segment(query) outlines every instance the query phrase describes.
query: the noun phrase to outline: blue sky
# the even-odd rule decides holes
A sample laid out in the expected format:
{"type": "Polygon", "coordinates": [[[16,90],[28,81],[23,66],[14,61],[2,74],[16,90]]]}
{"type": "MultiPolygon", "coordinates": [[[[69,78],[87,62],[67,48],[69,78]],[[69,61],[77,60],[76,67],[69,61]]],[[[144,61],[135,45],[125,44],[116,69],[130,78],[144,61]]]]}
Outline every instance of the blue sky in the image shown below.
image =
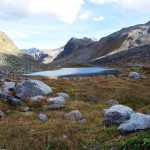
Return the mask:
{"type": "Polygon", "coordinates": [[[62,46],[72,37],[82,38],[85,37],[95,37],[99,39],[112,33],[122,28],[137,24],[141,24],[150,21],[150,10],[149,8],[150,4],[150,0],[0,0],[0,30],[6,33],[15,43],[17,47],[21,49],[34,47],[41,48],[56,48],[62,46]]]}

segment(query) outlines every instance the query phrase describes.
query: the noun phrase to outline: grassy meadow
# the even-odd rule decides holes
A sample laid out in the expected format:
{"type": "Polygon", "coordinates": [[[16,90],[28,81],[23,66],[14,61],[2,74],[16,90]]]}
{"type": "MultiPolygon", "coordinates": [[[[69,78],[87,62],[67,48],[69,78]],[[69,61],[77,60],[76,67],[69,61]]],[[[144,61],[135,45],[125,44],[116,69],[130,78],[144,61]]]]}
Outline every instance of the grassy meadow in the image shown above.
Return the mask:
{"type": "MultiPolygon", "coordinates": [[[[113,126],[108,128],[103,125],[103,110],[110,107],[107,103],[108,100],[113,99],[118,100],[120,104],[122,104],[130,107],[137,112],[146,113],[150,112],[150,68],[143,68],[142,72],[148,78],[144,80],[132,79],[126,78],[128,71],[119,75],[115,78],[102,76],[94,76],[89,78],[75,77],[67,79],[57,78],[59,79],[39,78],[31,78],[40,80],[49,85],[53,89],[53,94],[49,97],[55,96],[57,92],[66,92],[70,94],[70,99],[66,101],[67,109],[48,111],[49,110],[44,110],[43,105],[48,104],[46,99],[39,102],[28,102],[19,108],[16,109],[3,102],[0,102],[0,109],[5,112],[5,117],[0,120],[0,148],[8,150],[110,150],[110,148],[116,148],[124,150],[133,149],[132,147],[129,148],[122,147],[129,142],[131,147],[132,145],[132,141],[136,140],[147,140],[150,144],[150,130],[141,131],[131,134],[124,136],[120,135],[117,131],[117,127],[113,126]],[[70,111],[78,109],[83,115],[86,120],[85,122],[65,120],[64,115],[70,111]],[[37,118],[37,114],[41,112],[45,114],[50,118],[47,122],[42,122],[37,118]],[[26,106],[30,106],[30,111],[25,113],[20,111],[26,106]]],[[[143,150],[149,150],[147,149],[140,149],[143,150]]],[[[17,78],[15,79],[19,82],[17,78]]]]}

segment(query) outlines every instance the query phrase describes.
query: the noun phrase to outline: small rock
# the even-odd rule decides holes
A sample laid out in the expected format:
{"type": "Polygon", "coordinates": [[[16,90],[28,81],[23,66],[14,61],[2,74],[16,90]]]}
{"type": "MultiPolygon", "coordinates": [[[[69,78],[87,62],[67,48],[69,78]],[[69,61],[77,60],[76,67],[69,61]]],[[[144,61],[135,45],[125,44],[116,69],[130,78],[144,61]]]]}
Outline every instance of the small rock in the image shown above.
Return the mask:
{"type": "Polygon", "coordinates": [[[48,121],[48,117],[45,115],[41,113],[38,115],[38,118],[43,121],[48,121]]]}
{"type": "Polygon", "coordinates": [[[58,95],[56,96],[60,96],[64,98],[65,99],[69,99],[70,98],[69,94],[61,92],[56,94],[58,95]]]}
{"type": "Polygon", "coordinates": [[[48,95],[52,93],[52,89],[49,86],[38,80],[26,80],[18,84],[17,85],[15,89],[15,93],[17,97],[22,98],[29,98],[37,96],[43,96],[48,95]]]}
{"type": "Polygon", "coordinates": [[[77,110],[73,110],[75,111],[72,111],[68,113],[65,115],[66,119],[73,120],[83,120],[83,115],[77,110]]]}
{"type": "Polygon", "coordinates": [[[50,98],[46,101],[53,103],[51,104],[64,104],[65,102],[65,101],[64,97],[60,96],[56,97],[50,98]]]}
{"type": "Polygon", "coordinates": [[[127,134],[140,130],[149,129],[150,127],[150,116],[148,115],[147,115],[140,113],[133,113],[131,116],[130,120],[128,120],[123,123],[118,127],[118,131],[122,134],[127,134]]]}
{"type": "Polygon", "coordinates": [[[45,104],[44,109],[49,110],[54,110],[66,108],[67,107],[63,104],[53,104],[48,106],[46,105],[45,104]]]}
{"type": "Polygon", "coordinates": [[[118,126],[124,122],[125,121],[130,119],[130,115],[135,112],[130,108],[122,105],[115,105],[111,107],[108,109],[106,109],[102,112],[104,112],[104,116],[103,123],[107,126],[117,125],[118,126]]]}
{"type": "Polygon", "coordinates": [[[4,75],[0,74],[0,82],[2,82],[6,81],[6,77],[4,75]]]}
{"type": "Polygon", "coordinates": [[[136,72],[130,72],[128,76],[130,78],[143,79],[147,78],[143,76],[136,72]]]}
{"type": "Polygon", "coordinates": [[[114,105],[118,105],[120,103],[116,100],[108,100],[107,103],[108,104],[112,106],[114,105]]]}
{"type": "Polygon", "coordinates": [[[6,98],[7,98],[8,95],[10,95],[10,91],[6,89],[0,89],[0,93],[1,97],[6,98]]]}
{"type": "Polygon", "coordinates": [[[0,118],[2,119],[4,117],[4,113],[1,109],[0,111],[0,118]]]}
{"type": "Polygon", "coordinates": [[[9,90],[9,89],[13,89],[15,86],[15,82],[4,82],[3,88],[9,90]]]}
{"type": "Polygon", "coordinates": [[[115,78],[115,76],[113,75],[109,75],[111,74],[107,75],[107,77],[115,78]]]}
{"type": "Polygon", "coordinates": [[[45,98],[44,96],[35,96],[33,97],[32,97],[29,99],[35,102],[37,102],[45,98]]]}
{"type": "Polygon", "coordinates": [[[24,112],[28,112],[30,108],[29,107],[25,107],[22,111],[24,112]]]}
{"type": "Polygon", "coordinates": [[[97,98],[95,95],[91,95],[89,98],[90,101],[95,102],[96,102],[97,98]]]}
{"type": "Polygon", "coordinates": [[[18,107],[21,105],[22,105],[23,102],[20,100],[10,95],[8,95],[7,98],[7,103],[11,105],[11,106],[18,107]]]}

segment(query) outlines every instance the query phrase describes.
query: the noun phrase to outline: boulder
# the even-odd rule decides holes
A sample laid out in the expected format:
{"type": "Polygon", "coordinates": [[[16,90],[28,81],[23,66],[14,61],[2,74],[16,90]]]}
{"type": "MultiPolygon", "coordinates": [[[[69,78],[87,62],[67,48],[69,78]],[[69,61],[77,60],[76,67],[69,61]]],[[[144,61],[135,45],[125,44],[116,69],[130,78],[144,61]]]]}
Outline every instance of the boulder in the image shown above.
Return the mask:
{"type": "Polygon", "coordinates": [[[43,96],[36,96],[32,97],[29,99],[35,102],[36,102],[40,101],[46,97],[43,96]]]}
{"type": "Polygon", "coordinates": [[[65,102],[65,101],[64,97],[60,96],[56,97],[50,98],[46,101],[53,103],[51,104],[64,104],[65,102]]]}
{"type": "Polygon", "coordinates": [[[58,95],[56,96],[61,96],[65,99],[69,99],[70,98],[69,94],[61,92],[56,94],[58,95]]]}
{"type": "Polygon", "coordinates": [[[3,118],[4,117],[4,113],[1,109],[0,111],[0,118],[3,118]]]}
{"type": "Polygon", "coordinates": [[[48,117],[45,115],[41,113],[38,115],[38,118],[43,121],[48,121],[48,117]]]}
{"type": "Polygon", "coordinates": [[[128,76],[130,78],[143,79],[147,78],[143,76],[136,72],[130,72],[128,76]]]}
{"type": "Polygon", "coordinates": [[[43,96],[48,95],[52,93],[52,89],[49,86],[38,80],[28,80],[24,81],[18,84],[17,85],[15,89],[15,93],[17,97],[22,98],[29,98],[37,96],[43,96]]]}
{"type": "Polygon", "coordinates": [[[84,119],[82,114],[77,110],[73,110],[75,111],[72,111],[68,113],[65,115],[66,119],[71,120],[83,120],[84,119]]]}
{"type": "Polygon", "coordinates": [[[142,130],[150,128],[150,116],[148,115],[147,115],[140,113],[133,113],[130,118],[130,120],[126,121],[123,123],[118,127],[118,131],[122,134],[127,134],[140,130],[142,130]]]}
{"type": "Polygon", "coordinates": [[[66,108],[67,107],[63,104],[53,104],[48,106],[46,105],[45,104],[44,109],[49,110],[54,110],[66,108]]]}
{"type": "Polygon", "coordinates": [[[9,89],[13,89],[15,86],[15,82],[4,82],[3,88],[9,90],[9,89]]]}
{"type": "Polygon", "coordinates": [[[116,105],[118,105],[120,103],[116,100],[109,100],[108,99],[107,104],[111,106],[116,105]]]}
{"type": "Polygon", "coordinates": [[[104,113],[103,123],[107,126],[117,125],[118,126],[124,122],[125,121],[130,119],[130,115],[135,112],[130,108],[126,106],[120,105],[115,105],[109,108],[110,109],[106,109],[102,112],[104,113]]]}
{"type": "Polygon", "coordinates": [[[11,106],[18,107],[21,105],[22,105],[23,102],[20,100],[10,95],[8,95],[6,99],[7,99],[7,103],[11,105],[11,106]]]}

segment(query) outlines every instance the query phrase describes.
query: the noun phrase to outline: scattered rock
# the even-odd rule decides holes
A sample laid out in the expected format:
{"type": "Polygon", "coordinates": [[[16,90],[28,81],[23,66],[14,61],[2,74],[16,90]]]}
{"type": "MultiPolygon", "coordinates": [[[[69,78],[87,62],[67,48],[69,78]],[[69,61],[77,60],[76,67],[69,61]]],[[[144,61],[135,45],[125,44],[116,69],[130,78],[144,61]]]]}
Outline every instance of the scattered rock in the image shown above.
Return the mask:
{"type": "Polygon", "coordinates": [[[0,74],[0,82],[2,82],[6,81],[6,77],[4,75],[0,74]]]}
{"type": "Polygon", "coordinates": [[[72,111],[68,113],[65,115],[66,119],[73,120],[83,120],[83,115],[77,110],[73,110],[75,111],[72,111]]]}
{"type": "Polygon", "coordinates": [[[48,121],[48,117],[45,115],[41,113],[38,115],[38,118],[43,121],[48,121]]]}
{"type": "Polygon", "coordinates": [[[40,101],[46,97],[43,96],[36,96],[32,97],[29,99],[35,102],[36,102],[40,101]]]}
{"type": "Polygon", "coordinates": [[[30,108],[29,107],[25,107],[25,109],[24,107],[22,111],[24,112],[28,112],[30,108]]]}
{"type": "Polygon", "coordinates": [[[10,95],[10,91],[6,89],[0,89],[0,93],[1,97],[6,98],[7,98],[8,95],[10,95]]]}
{"type": "Polygon", "coordinates": [[[30,98],[36,96],[40,96],[38,95],[43,96],[48,95],[52,93],[52,89],[49,86],[42,82],[38,80],[28,80],[24,81],[18,84],[15,89],[15,93],[17,97],[24,98],[30,98]]]}
{"type": "Polygon", "coordinates": [[[58,95],[56,96],[61,96],[65,99],[69,99],[70,98],[69,94],[61,92],[56,94],[58,95]]]}
{"type": "Polygon", "coordinates": [[[4,117],[4,113],[1,109],[0,111],[0,118],[2,119],[4,117]]]}
{"type": "Polygon", "coordinates": [[[89,98],[90,101],[95,102],[96,102],[97,98],[95,95],[91,95],[89,98]]]}
{"type": "Polygon", "coordinates": [[[130,115],[135,112],[130,108],[122,105],[115,105],[111,107],[112,108],[106,109],[104,111],[104,116],[103,123],[107,126],[117,125],[118,126],[124,122],[125,121],[130,119],[130,115]]]}
{"type": "Polygon", "coordinates": [[[64,104],[65,102],[65,101],[64,97],[60,96],[56,97],[50,98],[46,101],[53,103],[51,104],[64,104]]]}
{"type": "Polygon", "coordinates": [[[140,113],[133,113],[131,116],[130,120],[128,120],[123,123],[118,127],[118,131],[122,134],[126,134],[131,133],[136,131],[150,128],[150,116],[148,115],[147,115],[140,113]]]}
{"type": "Polygon", "coordinates": [[[143,79],[147,78],[143,76],[136,72],[130,72],[128,76],[130,78],[143,79]]]}
{"type": "Polygon", "coordinates": [[[45,104],[44,109],[47,110],[54,110],[66,108],[67,107],[63,104],[53,104],[48,106],[46,105],[45,104]]]}
{"type": "Polygon", "coordinates": [[[9,90],[9,89],[13,89],[15,86],[15,82],[4,82],[3,88],[9,90]]]}
{"type": "Polygon", "coordinates": [[[107,77],[115,78],[115,76],[113,75],[109,75],[111,74],[107,75],[107,77]]]}
{"type": "Polygon", "coordinates": [[[116,100],[108,100],[107,103],[108,104],[112,106],[114,105],[118,105],[120,103],[116,100]]]}
{"type": "Polygon", "coordinates": [[[22,105],[23,102],[20,100],[10,95],[8,95],[7,98],[7,103],[11,105],[11,106],[18,107],[21,105],[22,105]]]}

